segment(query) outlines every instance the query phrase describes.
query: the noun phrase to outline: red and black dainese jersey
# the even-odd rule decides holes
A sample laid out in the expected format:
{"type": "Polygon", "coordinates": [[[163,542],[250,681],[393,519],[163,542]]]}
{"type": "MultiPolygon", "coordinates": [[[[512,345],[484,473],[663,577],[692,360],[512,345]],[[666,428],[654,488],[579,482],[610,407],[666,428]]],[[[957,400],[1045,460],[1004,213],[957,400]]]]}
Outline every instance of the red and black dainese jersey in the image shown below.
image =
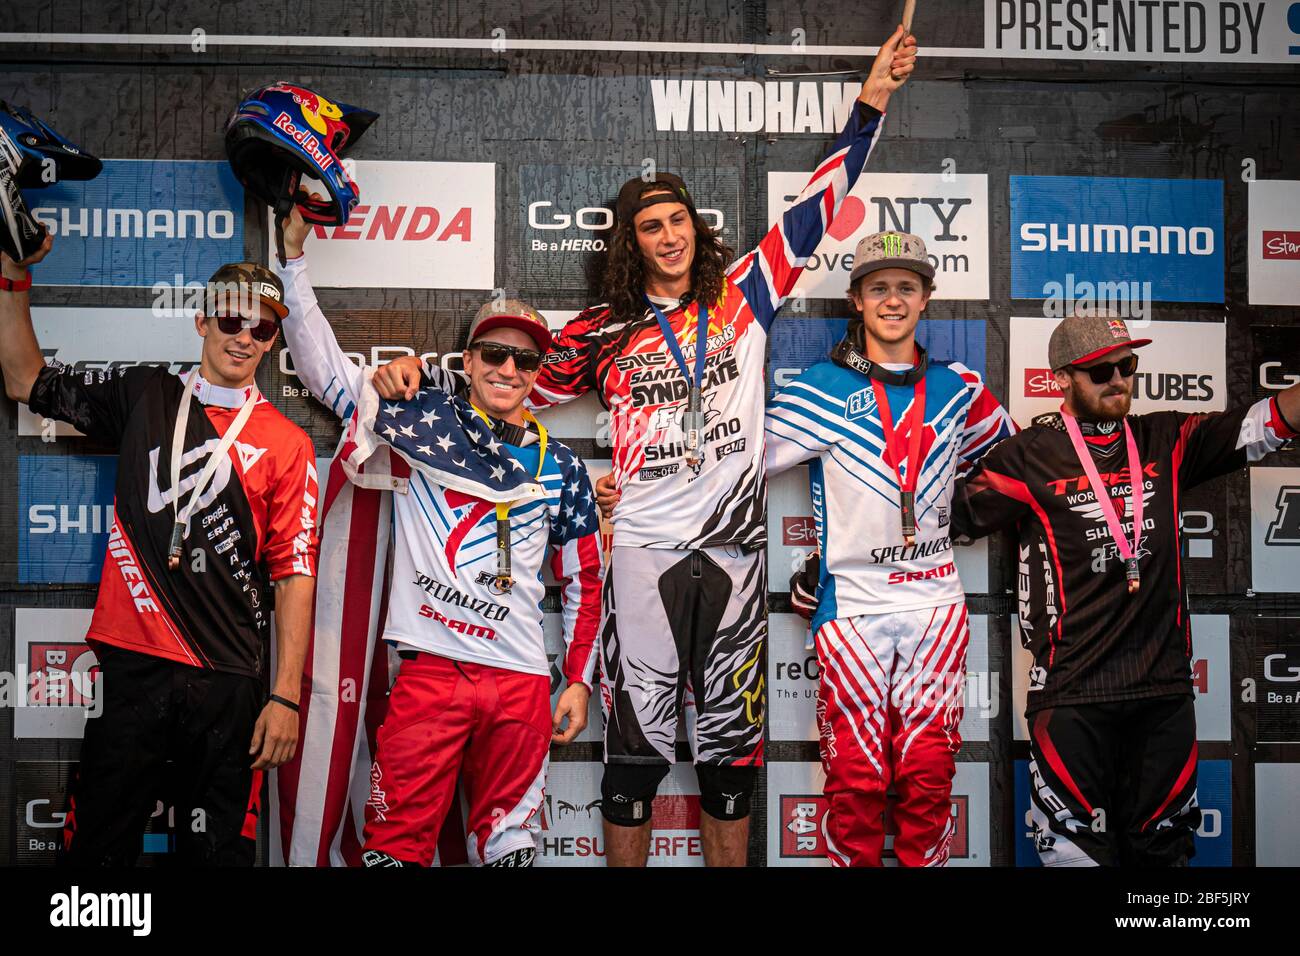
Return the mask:
{"type": "MultiPolygon", "coordinates": [[[[313,448],[307,435],[262,398],[198,501],[186,532],[180,569],[171,572],[166,562],[175,518],[170,464],[172,437],[185,382],[164,369],[139,367],[118,371],[76,373],[49,366],[39,374],[29,404],[36,414],[67,421],[98,442],[119,450],[115,513],[88,639],[199,667],[260,677],[269,633],[269,582],[293,575],[315,575],[318,546],[316,527],[317,481],[313,448]]],[[[215,387],[196,375],[180,473],[180,508],[184,507],[203,468],[244,401],[247,391],[215,387]]]]}
{"type": "MultiPolygon", "coordinates": [[[[1018,521],[1018,598],[1022,641],[1033,653],[1027,712],[1054,706],[1190,694],[1191,635],[1179,536],[1180,497],[1186,489],[1240,468],[1277,449],[1295,433],[1282,418],[1274,400],[1217,414],[1155,413],[1128,417],[1141,462],[1144,502],[1143,531],[1138,553],[1142,581],[1138,594],[1128,594],[1124,564],[1059,414],[1038,416],[1031,427],[993,447],[954,495],[953,537],[978,537],[1018,521]]],[[[1127,504],[1130,486],[1126,444],[1120,424],[1092,425],[1080,423],[1130,545],[1133,531],[1127,504]]]]}

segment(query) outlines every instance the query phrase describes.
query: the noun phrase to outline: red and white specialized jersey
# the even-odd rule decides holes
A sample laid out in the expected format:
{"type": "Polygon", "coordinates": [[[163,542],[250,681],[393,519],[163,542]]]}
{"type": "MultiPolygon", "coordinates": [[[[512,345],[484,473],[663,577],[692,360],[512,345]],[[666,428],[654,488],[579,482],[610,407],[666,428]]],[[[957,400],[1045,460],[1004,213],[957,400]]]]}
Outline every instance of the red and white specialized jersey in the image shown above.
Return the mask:
{"type": "MultiPolygon", "coordinates": [[[[449,658],[539,675],[551,673],[543,635],[544,565],[549,548],[552,573],[561,585],[567,653],[562,669],[567,681],[591,685],[596,659],[594,648],[600,617],[600,592],[603,567],[594,497],[584,464],[569,448],[552,439],[548,443],[538,482],[545,494],[514,505],[509,512],[513,588],[504,594],[497,586],[496,509],[492,503],[447,487],[394,454],[391,461],[393,476],[384,487],[394,489],[394,551],[383,638],[393,643],[449,658]]],[[[303,256],[280,268],[290,312],[283,328],[297,374],[316,397],[346,422],[376,416],[374,394],[364,372],[343,353],[309,283],[303,256]],[[363,401],[363,389],[369,389],[372,401],[363,401]]],[[[419,441],[433,445],[459,425],[451,393],[464,386],[458,376],[435,367],[433,387],[442,406],[411,427],[410,435],[386,434],[381,422],[358,420],[359,428],[379,428],[374,434],[397,449],[414,450],[419,441]]],[[[538,476],[538,435],[531,433],[525,446],[500,443],[509,461],[538,476]]],[[[377,411],[382,421],[391,405],[377,411]]]]}
{"type": "MultiPolygon", "coordinates": [[[[858,177],[882,129],[883,114],[859,101],[830,154],[820,163],[805,189],[756,247],[729,267],[720,299],[710,311],[703,386],[705,433],[704,459],[693,467],[685,461],[681,425],[690,389],[651,311],[631,324],[613,321],[607,304],[589,308],[571,320],[555,338],[530,400],[538,408],[568,401],[594,389],[611,415],[613,474],[621,496],[614,515],[613,546],[691,549],[732,545],[758,549],[766,541],[766,481],[763,454],[764,367],[768,329],[858,177]]],[[[687,364],[693,373],[699,305],[665,312],[687,364]]]]}
{"type": "MultiPolygon", "coordinates": [[[[175,518],[170,463],[172,437],[185,382],[164,369],[143,367],[80,373],[52,366],[42,370],[31,392],[30,407],[35,413],[69,422],[96,441],[119,451],[115,513],[88,638],[185,664],[260,677],[269,636],[269,583],[291,575],[315,576],[318,545],[316,519],[318,493],[314,452],[309,437],[262,397],[199,499],[185,534],[181,566],[172,572],[167,561],[175,518]]],[[[180,474],[180,506],[184,506],[202,470],[247,398],[247,391],[215,386],[196,374],[193,389],[205,413],[188,416],[180,474]]]]}
{"type": "MultiPolygon", "coordinates": [[[[905,546],[902,534],[898,477],[885,457],[883,430],[871,379],[860,372],[828,362],[813,365],[777,394],[769,407],[766,428],[768,469],[775,474],[810,459],[812,501],[822,559],[814,633],[829,621],[861,615],[932,608],[963,601],[964,593],[953,559],[949,529],[954,482],[998,442],[1016,432],[1014,422],[977,373],[956,362],[931,361],[925,375],[925,422],[920,444],[921,465],[915,485],[916,544],[905,546]]],[[[904,427],[915,399],[915,387],[888,385],[884,389],[902,448],[909,433],[904,427]]]]}

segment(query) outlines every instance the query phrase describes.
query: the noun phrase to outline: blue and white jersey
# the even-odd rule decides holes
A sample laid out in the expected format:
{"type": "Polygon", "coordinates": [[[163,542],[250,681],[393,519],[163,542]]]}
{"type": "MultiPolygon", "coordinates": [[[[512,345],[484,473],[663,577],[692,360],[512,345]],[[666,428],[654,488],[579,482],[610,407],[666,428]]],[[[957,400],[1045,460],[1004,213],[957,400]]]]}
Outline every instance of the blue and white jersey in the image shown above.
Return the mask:
{"type": "MultiPolygon", "coordinates": [[[[931,361],[925,376],[925,412],[915,496],[917,534],[915,546],[903,544],[898,477],[885,457],[885,439],[871,379],[861,373],[826,361],[810,367],[775,396],[766,413],[766,466],[772,475],[809,460],[812,502],[822,560],[814,631],[828,621],[863,614],[875,614],[944,606],[964,599],[948,533],[954,478],[967,470],[997,442],[1015,432],[1014,422],[976,373],[957,362],[931,361]]],[[[911,435],[905,428],[915,395],[913,386],[884,386],[898,439],[911,435]]],[[[905,461],[899,468],[908,478],[905,461]]]]}

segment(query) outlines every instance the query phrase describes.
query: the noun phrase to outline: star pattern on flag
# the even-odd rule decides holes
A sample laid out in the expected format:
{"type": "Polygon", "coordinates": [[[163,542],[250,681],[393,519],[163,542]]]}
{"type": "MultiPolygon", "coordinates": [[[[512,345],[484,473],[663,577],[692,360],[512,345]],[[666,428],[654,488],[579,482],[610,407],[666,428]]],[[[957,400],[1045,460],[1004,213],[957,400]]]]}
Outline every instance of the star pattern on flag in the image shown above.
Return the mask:
{"type": "Polygon", "coordinates": [[[380,411],[372,427],[376,433],[437,482],[439,472],[454,480],[454,487],[481,486],[484,494],[510,492],[528,485],[533,476],[510,452],[483,423],[468,401],[439,389],[422,389],[410,400],[381,403],[380,411]]]}

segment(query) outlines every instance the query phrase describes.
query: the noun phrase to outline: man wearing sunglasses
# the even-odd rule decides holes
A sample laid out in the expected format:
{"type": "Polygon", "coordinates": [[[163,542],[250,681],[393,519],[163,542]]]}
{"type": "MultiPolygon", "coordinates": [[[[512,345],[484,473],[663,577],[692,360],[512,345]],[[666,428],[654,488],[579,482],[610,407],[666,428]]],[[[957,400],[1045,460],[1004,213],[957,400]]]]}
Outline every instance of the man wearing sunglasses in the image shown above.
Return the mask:
{"type": "Polygon", "coordinates": [[[1031,751],[1032,823],[1040,857],[1045,865],[1184,865],[1194,853],[1193,835],[1201,819],[1196,797],[1197,750],[1190,667],[1192,640],[1179,538],[1179,499],[1190,487],[1255,462],[1296,436],[1300,420],[1300,384],[1248,406],[1210,415],[1169,412],[1129,415],[1138,350],[1151,340],[1131,338],[1122,319],[1077,315],[1061,321],[1049,340],[1049,361],[1064,398],[1060,411],[1035,417],[1032,426],[995,446],[958,488],[953,512],[953,538],[976,537],[1018,523],[1019,599],[1021,639],[1033,655],[1027,707],[1031,751]]]}
{"type": "Polygon", "coordinates": [[[485,303],[471,322],[464,358],[465,379],[435,367],[428,392],[379,405],[367,371],[353,364],[339,346],[307,277],[303,245],[309,229],[295,208],[285,227],[287,301],[293,311],[285,330],[297,374],[316,397],[356,431],[366,427],[403,454],[392,475],[404,479],[393,496],[394,546],[383,639],[397,648],[402,660],[378,737],[366,815],[362,860],[366,866],[430,866],[438,836],[455,799],[458,774],[466,791],[469,859],[475,865],[507,867],[532,865],[550,745],[570,743],[586,727],[600,609],[601,550],[592,489],[582,460],[550,436],[525,407],[552,337],[544,318],[528,304],[510,299],[485,303]],[[566,687],[553,713],[550,705],[550,672],[543,631],[543,565],[548,551],[552,573],[562,587],[566,687]],[[495,506],[452,483],[474,453],[491,473],[525,475],[539,493],[495,506]],[[468,455],[451,454],[452,473],[446,480],[419,469],[418,461],[466,442],[468,455]]]}
{"type": "Polygon", "coordinates": [[[252,865],[261,771],[281,765],[295,754],[298,732],[298,701],[314,590],[317,484],[311,440],[261,396],[253,377],[287,313],[280,281],[263,267],[248,262],[225,265],[209,279],[205,309],[193,318],[203,349],[199,367],[184,378],[154,366],[84,372],[44,363],[31,323],[28,267],[43,259],[53,244],[48,237],[42,249],[20,264],[3,258],[0,285],[0,359],[8,395],[41,415],[72,423],[93,443],[118,453],[114,519],[87,641],[99,658],[102,716],[88,721],[65,831],[66,861],[75,865],[130,865],[141,850],[142,835],[159,797],[175,800],[178,858],[191,865],[252,865]],[[272,584],[275,588],[277,667],[272,693],[265,692],[272,584]]]}

